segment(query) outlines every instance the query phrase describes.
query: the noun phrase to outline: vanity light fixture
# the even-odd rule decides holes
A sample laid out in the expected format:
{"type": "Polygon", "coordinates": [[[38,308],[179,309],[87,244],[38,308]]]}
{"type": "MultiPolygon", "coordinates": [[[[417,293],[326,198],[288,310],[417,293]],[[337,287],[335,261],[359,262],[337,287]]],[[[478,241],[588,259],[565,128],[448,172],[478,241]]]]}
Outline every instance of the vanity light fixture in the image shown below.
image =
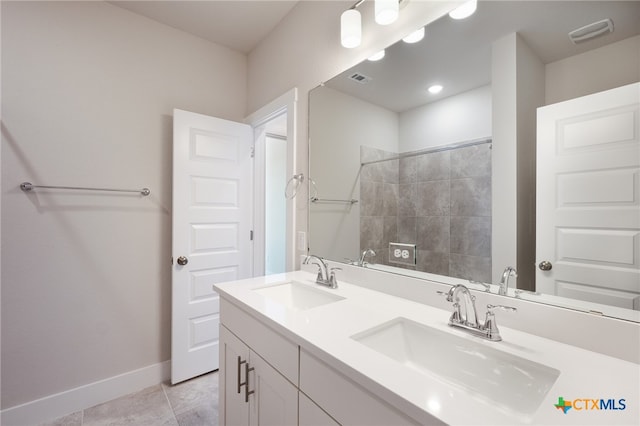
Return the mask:
{"type": "Polygon", "coordinates": [[[459,20],[464,19],[472,15],[476,11],[477,7],[477,0],[469,0],[456,8],[449,13],[449,16],[453,19],[459,20]]]}
{"type": "Polygon", "coordinates": [[[355,9],[357,6],[354,7],[343,12],[341,16],[341,43],[344,48],[354,48],[360,45],[362,36],[361,25],[361,15],[359,11],[355,9]]]}
{"type": "Polygon", "coordinates": [[[425,34],[425,27],[423,27],[411,33],[402,39],[405,42],[410,44],[419,42],[420,41],[424,38],[425,34]]]}
{"type": "Polygon", "coordinates": [[[431,94],[436,94],[440,93],[443,89],[443,86],[438,84],[437,84],[429,87],[428,90],[431,94]]]}
{"type": "Polygon", "coordinates": [[[380,25],[388,25],[394,22],[398,18],[399,12],[399,0],[375,0],[375,21],[380,25]]]}
{"type": "MultiPolygon", "coordinates": [[[[357,47],[361,44],[362,36],[362,24],[361,15],[357,8],[366,0],[359,0],[341,15],[341,43],[344,48],[353,48],[357,47]]],[[[409,0],[375,0],[374,4],[375,22],[381,25],[388,25],[392,23],[398,18],[399,14],[400,5],[409,0]]]]}
{"type": "Polygon", "coordinates": [[[369,57],[368,60],[373,62],[378,61],[384,58],[385,54],[385,50],[384,49],[369,57]]]}

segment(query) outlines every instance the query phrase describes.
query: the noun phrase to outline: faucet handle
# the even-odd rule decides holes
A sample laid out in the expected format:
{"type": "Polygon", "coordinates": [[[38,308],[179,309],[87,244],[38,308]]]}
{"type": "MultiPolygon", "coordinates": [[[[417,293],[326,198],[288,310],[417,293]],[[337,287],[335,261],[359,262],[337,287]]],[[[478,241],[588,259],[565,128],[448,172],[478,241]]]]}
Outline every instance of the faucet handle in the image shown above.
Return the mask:
{"type": "Polygon", "coordinates": [[[334,268],[330,268],[330,273],[328,279],[329,283],[331,284],[331,288],[337,288],[337,282],[336,275],[336,271],[342,271],[342,268],[338,267],[332,267],[334,268]]]}
{"type": "Polygon", "coordinates": [[[439,290],[435,292],[437,293],[437,294],[446,298],[448,302],[453,302],[452,295],[451,291],[441,291],[439,290]]]}
{"type": "Polygon", "coordinates": [[[487,307],[487,313],[490,314],[488,313],[494,314],[493,309],[498,309],[507,311],[516,312],[517,308],[509,306],[503,305],[496,305],[488,304],[487,307]]]}
{"type": "Polygon", "coordinates": [[[494,341],[501,341],[502,339],[498,328],[496,323],[494,309],[498,309],[507,311],[516,312],[517,308],[504,305],[495,305],[487,304],[487,311],[485,321],[483,328],[486,333],[487,339],[494,341]]]}

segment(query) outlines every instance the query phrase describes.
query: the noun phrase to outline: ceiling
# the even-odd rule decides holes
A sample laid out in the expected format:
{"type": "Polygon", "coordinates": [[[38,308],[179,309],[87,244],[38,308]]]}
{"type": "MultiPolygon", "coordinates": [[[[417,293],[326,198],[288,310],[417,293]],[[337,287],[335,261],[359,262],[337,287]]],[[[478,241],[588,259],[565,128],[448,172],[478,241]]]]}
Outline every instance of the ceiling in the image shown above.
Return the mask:
{"type": "Polygon", "coordinates": [[[378,62],[364,61],[324,84],[328,86],[393,111],[399,112],[491,83],[491,43],[506,35],[517,32],[545,64],[640,34],[640,1],[490,1],[480,0],[476,13],[463,21],[455,21],[446,16],[426,26],[426,36],[421,42],[414,44],[399,42],[387,49],[385,58],[378,62]],[[612,18],[615,32],[580,44],[573,44],[567,36],[570,31],[606,18],[612,18]],[[371,77],[372,81],[366,84],[357,83],[347,77],[355,72],[371,77]],[[425,89],[436,82],[446,88],[438,95],[434,96],[427,93],[425,89]]]}
{"type": "Polygon", "coordinates": [[[247,54],[274,29],[298,2],[293,0],[278,1],[266,0],[201,0],[197,1],[183,0],[163,1],[148,0],[144,1],[107,1],[111,4],[159,22],[237,51],[247,54]]]}
{"type": "MultiPolygon", "coordinates": [[[[461,21],[455,21],[446,16],[428,25],[426,38],[413,46],[400,42],[388,49],[385,59],[376,63],[365,61],[326,83],[331,87],[394,111],[400,112],[436,100],[488,84],[491,80],[491,44],[494,40],[517,31],[545,64],[590,50],[640,33],[640,0],[600,1],[587,0],[557,1],[527,0],[507,1],[479,0],[478,10],[471,17],[461,21]],[[614,23],[614,33],[577,45],[568,40],[567,32],[605,18],[611,18],[614,23]],[[365,85],[355,83],[346,77],[355,71],[372,78],[371,82],[365,85]],[[427,95],[423,89],[436,82],[444,86],[446,90],[435,96],[427,95]]],[[[177,0],[169,1],[144,0],[140,1],[109,1],[109,3],[240,52],[249,53],[276,27],[298,2],[293,0],[278,1],[268,0],[177,0]]]]}

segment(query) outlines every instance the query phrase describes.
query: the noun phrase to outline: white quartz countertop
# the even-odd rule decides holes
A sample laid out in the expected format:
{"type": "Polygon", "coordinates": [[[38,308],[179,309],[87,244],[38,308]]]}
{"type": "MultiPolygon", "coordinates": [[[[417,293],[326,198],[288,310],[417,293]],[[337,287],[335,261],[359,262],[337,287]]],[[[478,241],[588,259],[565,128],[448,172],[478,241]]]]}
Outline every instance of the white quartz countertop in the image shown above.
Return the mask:
{"type": "MultiPolygon", "coordinates": [[[[447,325],[451,312],[340,281],[337,290],[315,284],[315,274],[304,271],[260,277],[214,285],[222,297],[244,310],[392,405],[396,406],[419,422],[428,413],[448,424],[496,424],[640,425],[640,365],[568,345],[523,332],[500,326],[500,313],[495,314],[504,341],[492,342],[472,336],[464,331],[447,325]],[[435,376],[418,372],[354,340],[352,336],[399,317],[405,318],[454,335],[473,340],[478,343],[559,370],[559,376],[535,412],[526,415],[492,404],[452,383],[435,376]],[[295,310],[266,297],[254,289],[293,281],[307,285],[321,291],[340,296],[345,299],[304,310],[295,310]],[[566,414],[554,407],[560,396],[566,401],[583,400],[614,399],[619,409],[619,400],[625,399],[625,410],[577,409],[584,407],[591,408],[593,403],[580,402],[575,409],[570,409],[566,414]]],[[[589,333],[589,330],[570,324],[556,324],[568,333],[589,333]]],[[[478,318],[485,312],[478,308],[478,318]]]]}

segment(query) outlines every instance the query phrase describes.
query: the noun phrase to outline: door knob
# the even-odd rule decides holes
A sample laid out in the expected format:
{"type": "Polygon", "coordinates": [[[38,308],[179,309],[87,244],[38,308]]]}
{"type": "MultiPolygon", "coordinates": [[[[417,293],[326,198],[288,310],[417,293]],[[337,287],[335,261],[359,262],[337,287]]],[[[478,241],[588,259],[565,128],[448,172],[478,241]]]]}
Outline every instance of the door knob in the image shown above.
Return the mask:
{"type": "Polygon", "coordinates": [[[545,261],[540,262],[538,266],[540,270],[544,271],[548,271],[552,269],[552,265],[551,262],[545,260],[545,261]]]}
{"type": "Polygon", "coordinates": [[[181,256],[177,258],[177,263],[182,266],[186,265],[188,263],[188,259],[185,256],[181,256]]]}

